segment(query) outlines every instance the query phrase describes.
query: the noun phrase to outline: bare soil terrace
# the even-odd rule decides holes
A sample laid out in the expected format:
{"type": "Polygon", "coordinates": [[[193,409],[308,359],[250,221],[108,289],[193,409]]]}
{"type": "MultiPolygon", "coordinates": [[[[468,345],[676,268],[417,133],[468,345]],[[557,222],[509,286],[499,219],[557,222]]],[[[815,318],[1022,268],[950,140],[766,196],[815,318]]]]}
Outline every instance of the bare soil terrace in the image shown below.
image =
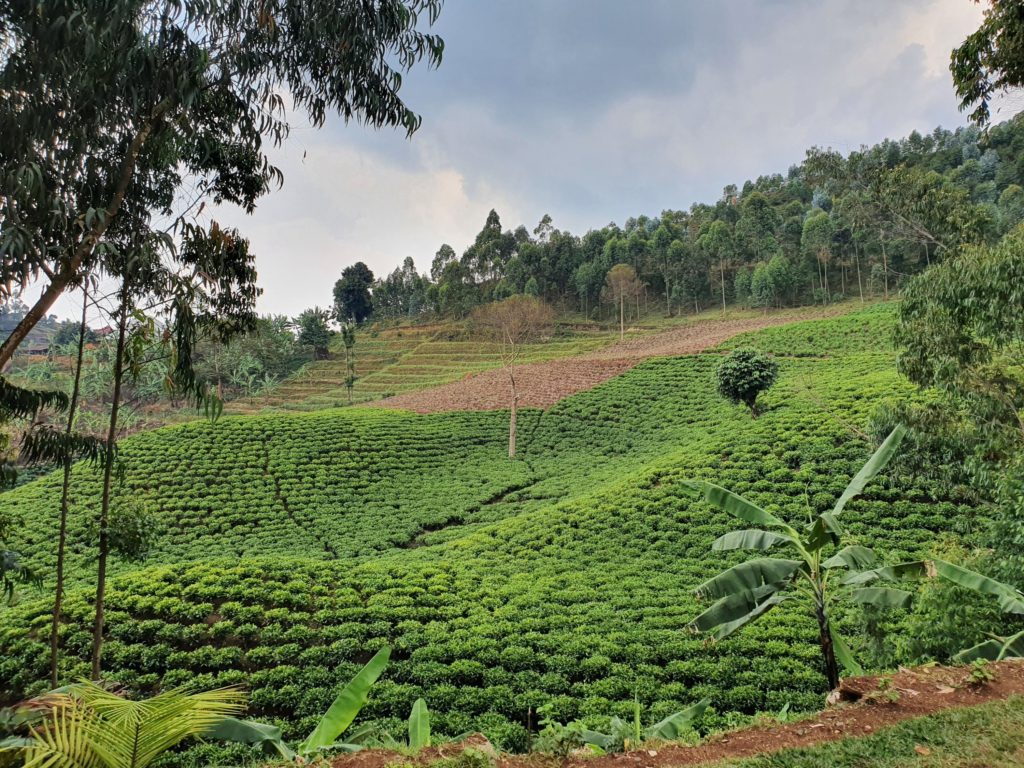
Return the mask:
{"type": "MultiPolygon", "coordinates": [[[[598,350],[573,357],[516,366],[516,380],[520,407],[548,408],[568,396],[591,388],[652,357],[677,356],[704,352],[739,334],[785,324],[834,316],[855,310],[860,304],[849,302],[844,305],[776,311],[753,318],[697,320],[659,332],[634,336],[598,350]]],[[[507,374],[501,368],[470,375],[459,381],[383,399],[366,405],[419,412],[501,410],[509,407],[509,386],[507,374]]]]}

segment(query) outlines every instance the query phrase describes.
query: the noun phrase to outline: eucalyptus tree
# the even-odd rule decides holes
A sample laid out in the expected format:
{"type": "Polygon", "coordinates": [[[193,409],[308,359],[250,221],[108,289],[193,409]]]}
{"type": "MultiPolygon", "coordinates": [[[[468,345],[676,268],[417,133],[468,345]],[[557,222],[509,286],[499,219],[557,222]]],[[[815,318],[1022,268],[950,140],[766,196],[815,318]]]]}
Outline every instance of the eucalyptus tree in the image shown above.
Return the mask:
{"type": "Polygon", "coordinates": [[[194,207],[206,201],[235,203],[250,211],[281,175],[267,159],[265,143],[281,144],[288,136],[290,109],[318,128],[330,112],[374,126],[396,126],[412,135],[421,120],[401,99],[402,73],[422,61],[437,66],[443,53],[443,40],[420,29],[437,18],[442,0],[384,0],[368,4],[335,0],[272,0],[260,3],[211,3],[204,0],[67,0],[49,3],[13,0],[0,6],[4,52],[0,74],[0,134],[4,137],[0,169],[0,299],[7,298],[41,277],[47,282],[39,298],[0,346],[0,368],[61,295],[96,267],[110,241],[125,240],[130,223],[155,211],[167,211],[183,197],[194,207]]]}
{"type": "Polygon", "coordinates": [[[972,33],[952,52],[950,68],[962,111],[973,108],[969,118],[981,125],[987,124],[990,118],[990,103],[996,95],[1024,85],[1024,18],[1017,0],[991,0],[978,29],[972,33]]]}
{"type": "MultiPolygon", "coordinates": [[[[64,584],[64,571],[66,552],[67,526],[73,464],[73,456],[69,453],[63,457],[61,495],[59,505],[59,518],[53,610],[50,631],[50,683],[53,688],[58,687],[59,631],[62,615],[64,584]]],[[[69,439],[74,433],[80,395],[84,353],[87,331],[86,321],[89,304],[89,283],[82,287],[82,304],[81,317],[78,326],[76,356],[71,394],[67,414],[65,434],[69,439]]]]}
{"type": "Polygon", "coordinates": [[[119,428],[119,414],[125,376],[137,377],[148,360],[154,343],[162,348],[156,359],[171,358],[166,384],[191,402],[205,406],[208,415],[216,417],[222,404],[197,375],[193,365],[195,347],[201,338],[208,337],[224,342],[235,335],[253,330],[256,326],[255,303],[260,292],[256,285],[256,270],[247,243],[236,231],[219,227],[215,222],[207,229],[192,228],[179,249],[166,236],[147,228],[144,221],[135,221],[134,235],[106,251],[103,268],[120,282],[114,314],[117,323],[110,411],[106,435],[98,521],[98,556],[92,646],[92,679],[100,679],[105,619],[106,570],[112,543],[110,521],[113,487],[114,454],[119,428]]]}
{"type": "Polygon", "coordinates": [[[833,690],[839,683],[839,665],[856,674],[862,671],[833,622],[832,610],[840,600],[883,608],[907,608],[912,600],[912,592],[879,584],[923,577],[928,567],[922,560],[881,567],[872,549],[848,542],[838,519],[848,503],[885,467],[897,450],[906,430],[901,426],[892,431],[848,485],[831,510],[817,513],[808,510],[808,521],[802,531],[754,503],[712,483],[692,480],[686,485],[695,496],[757,528],[732,531],[718,538],[711,547],[717,551],[786,549],[790,557],[758,557],[735,565],[697,587],[697,597],[713,599],[714,603],[691,622],[691,630],[709,633],[714,640],[722,640],[784,603],[796,599],[812,611],[818,625],[820,646],[828,683],[833,690]]]}
{"type": "Polygon", "coordinates": [[[734,246],[731,229],[725,221],[715,220],[708,227],[698,240],[697,245],[718,261],[719,271],[721,300],[723,312],[726,308],[726,263],[731,255],[734,246]]]}
{"type": "Polygon", "coordinates": [[[625,309],[627,300],[638,295],[642,285],[633,267],[627,264],[620,263],[612,267],[608,272],[605,279],[605,286],[609,301],[618,306],[619,311],[620,341],[624,339],[625,309]]]}

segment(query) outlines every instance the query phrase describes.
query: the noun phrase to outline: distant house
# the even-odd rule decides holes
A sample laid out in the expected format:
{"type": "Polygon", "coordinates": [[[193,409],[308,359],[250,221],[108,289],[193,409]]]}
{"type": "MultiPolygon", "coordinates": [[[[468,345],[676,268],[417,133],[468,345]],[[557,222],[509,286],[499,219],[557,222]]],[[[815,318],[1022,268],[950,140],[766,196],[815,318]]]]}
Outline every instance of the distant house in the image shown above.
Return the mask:
{"type": "Polygon", "coordinates": [[[109,326],[103,326],[105,327],[96,330],[95,333],[97,337],[102,338],[108,336],[114,332],[113,328],[109,326]]]}
{"type": "Polygon", "coordinates": [[[26,345],[21,351],[25,354],[31,356],[45,356],[49,354],[50,348],[47,342],[37,342],[26,345]]]}

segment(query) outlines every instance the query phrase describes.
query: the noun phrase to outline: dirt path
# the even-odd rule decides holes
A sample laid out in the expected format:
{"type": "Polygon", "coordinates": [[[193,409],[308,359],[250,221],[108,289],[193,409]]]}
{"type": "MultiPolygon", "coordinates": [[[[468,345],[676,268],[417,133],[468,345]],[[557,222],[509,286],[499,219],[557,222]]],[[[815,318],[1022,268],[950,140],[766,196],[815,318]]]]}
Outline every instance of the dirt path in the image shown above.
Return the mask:
{"type": "MultiPolygon", "coordinates": [[[[791,724],[749,728],[711,737],[706,743],[691,747],[672,744],[605,756],[574,756],[562,761],[540,754],[500,756],[498,768],[670,768],[769,754],[786,749],[811,746],[841,739],[867,736],[901,721],[931,714],[952,708],[974,706],[1024,694],[1024,660],[998,662],[989,667],[995,679],[981,684],[971,683],[971,668],[919,667],[885,677],[860,677],[844,680],[841,687],[842,701],[817,715],[791,724]]],[[[332,762],[333,768],[380,768],[399,763],[425,767],[439,758],[454,756],[466,748],[492,750],[486,739],[477,734],[461,744],[448,744],[429,749],[414,758],[382,750],[370,750],[336,758],[332,762]]]]}
{"type": "MultiPolygon", "coordinates": [[[[740,333],[807,320],[833,316],[851,311],[861,305],[849,302],[835,307],[785,310],[750,318],[696,321],[660,332],[637,336],[596,351],[573,357],[516,367],[520,407],[547,408],[568,396],[591,388],[652,357],[694,354],[710,349],[740,333]]],[[[509,408],[509,386],[506,374],[500,370],[489,370],[452,383],[388,398],[367,405],[420,412],[495,410],[509,408]]]]}

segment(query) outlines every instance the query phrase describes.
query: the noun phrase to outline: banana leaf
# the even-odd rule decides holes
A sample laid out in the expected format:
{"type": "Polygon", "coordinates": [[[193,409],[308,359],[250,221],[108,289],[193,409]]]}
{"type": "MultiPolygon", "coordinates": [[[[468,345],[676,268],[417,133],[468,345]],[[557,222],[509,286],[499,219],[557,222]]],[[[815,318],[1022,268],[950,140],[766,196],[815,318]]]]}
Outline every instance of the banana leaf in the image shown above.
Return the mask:
{"type": "Polygon", "coordinates": [[[892,609],[908,609],[912,603],[913,593],[903,590],[883,587],[863,587],[850,591],[850,599],[861,604],[879,608],[892,609]]]}
{"type": "Polygon", "coordinates": [[[762,586],[753,590],[746,590],[729,595],[717,601],[691,622],[690,627],[693,631],[704,632],[721,625],[743,617],[785,586],[784,582],[762,586]]]}
{"type": "Polygon", "coordinates": [[[927,561],[910,561],[890,566],[886,566],[874,569],[852,573],[843,579],[841,583],[848,586],[865,586],[881,581],[896,581],[922,579],[927,575],[927,561]]]}
{"type": "Polygon", "coordinates": [[[424,699],[420,698],[413,705],[409,719],[408,727],[409,735],[409,747],[415,751],[431,745],[430,714],[424,699]]]}
{"type": "Polygon", "coordinates": [[[390,647],[384,647],[357,673],[336,698],[313,731],[298,747],[297,751],[301,754],[316,752],[336,745],[336,740],[353,721],[367,701],[370,688],[383,672],[388,662],[391,651],[390,647]]]}
{"type": "Polygon", "coordinates": [[[262,747],[265,752],[276,751],[283,759],[290,760],[295,757],[295,753],[282,739],[282,733],[280,728],[269,724],[246,720],[241,720],[231,717],[226,717],[205,732],[204,737],[208,739],[232,742],[262,747]]]}
{"type": "Polygon", "coordinates": [[[860,570],[874,566],[877,561],[875,553],[869,548],[856,545],[851,545],[841,550],[823,562],[821,566],[827,569],[844,567],[853,570],[860,570]]]}
{"type": "Polygon", "coordinates": [[[765,550],[781,544],[796,542],[786,535],[757,529],[746,529],[727,533],[715,540],[712,545],[712,550],[718,551],[742,549],[754,549],[765,550]]]}
{"type": "Polygon", "coordinates": [[[780,519],[746,499],[726,489],[712,483],[704,481],[688,481],[687,485],[702,492],[706,501],[720,509],[731,514],[748,523],[782,529],[796,538],[796,533],[790,526],[780,519]]]}
{"type": "Polygon", "coordinates": [[[830,623],[829,628],[829,632],[833,642],[833,647],[837,661],[846,671],[856,675],[863,675],[863,669],[856,661],[851,651],[837,630],[830,623]]]}
{"type": "Polygon", "coordinates": [[[807,548],[811,550],[817,550],[831,543],[837,545],[842,535],[842,529],[831,513],[826,512],[817,516],[808,527],[808,533],[807,548]]]}
{"type": "Polygon", "coordinates": [[[1024,614],[1024,594],[1007,584],[992,579],[974,571],[940,560],[933,560],[934,566],[938,575],[958,585],[982,594],[996,597],[1001,610],[1007,613],[1016,614],[1024,614]]]}
{"type": "Polygon", "coordinates": [[[668,741],[677,740],[691,730],[693,722],[701,717],[710,704],[710,700],[704,699],[687,708],[671,715],[647,729],[644,734],[647,739],[654,739],[668,741]]]}
{"type": "MultiPolygon", "coordinates": [[[[722,623],[712,628],[710,634],[713,639],[718,640],[724,639],[745,626],[755,621],[776,606],[792,598],[786,595],[773,594],[771,597],[759,603],[746,614],[736,619],[722,623]]],[[[696,621],[702,618],[698,617],[696,621]]]]}
{"type": "Polygon", "coordinates": [[[995,661],[1013,657],[1024,657],[1024,632],[1020,632],[1007,638],[995,637],[959,652],[952,658],[959,663],[968,663],[980,659],[995,661]]]}
{"type": "Polygon", "coordinates": [[[902,425],[897,425],[874,453],[868,461],[854,477],[849,484],[832,510],[833,516],[838,516],[843,510],[848,501],[861,493],[864,488],[889,462],[896,452],[906,433],[906,428],[902,425]]]}
{"type": "Polygon", "coordinates": [[[788,581],[802,565],[801,561],[773,558],[755,558],[728,569],[697,587],[696,594],[702,598],[714,598],[718,599],[734,594],[753,591],[768,584],[776,584],[788,581]]]}

